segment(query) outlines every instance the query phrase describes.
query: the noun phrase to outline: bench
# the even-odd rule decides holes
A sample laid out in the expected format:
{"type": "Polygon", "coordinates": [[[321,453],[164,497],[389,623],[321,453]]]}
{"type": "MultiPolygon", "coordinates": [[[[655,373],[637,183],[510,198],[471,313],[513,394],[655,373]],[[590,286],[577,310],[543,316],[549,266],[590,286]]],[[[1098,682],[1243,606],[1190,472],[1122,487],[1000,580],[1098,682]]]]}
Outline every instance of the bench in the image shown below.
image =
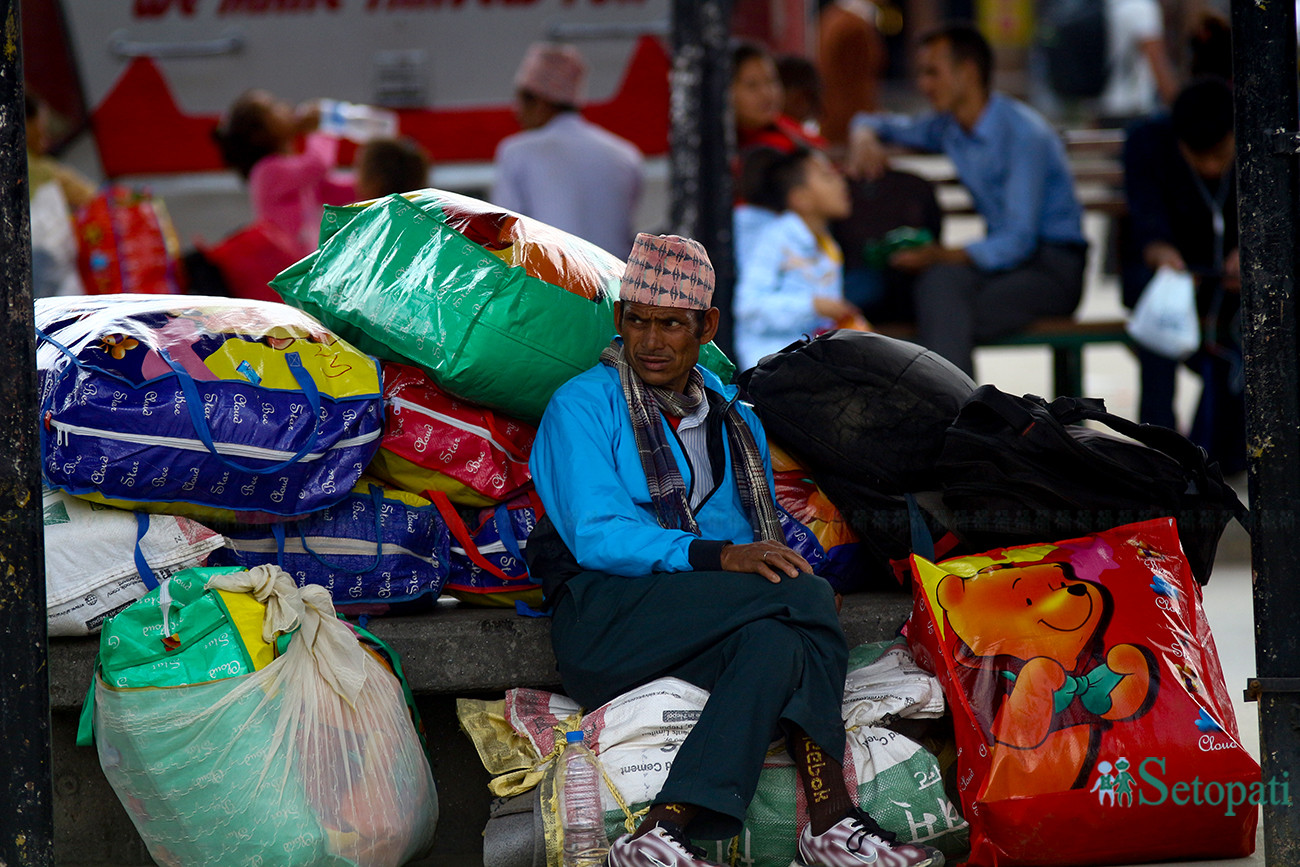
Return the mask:
{"type": "MultiPolygon", "coordinates": [[[[422,617],[372,618],[367,627],[398,651],[427,730],[441,813],[431,856],[413,864],[425,867],[480,867],[484,862],[482,831],[487,822],[491,796],[487,788],[489,778],[470,740],[459,730],[455,702],[458,697],[500,698],[511,686],[560,690],[549,634],[550,619],[520,617],[511,610],[472,608],[452,603],[422,617]]],[[[77,721],[93,668],[99,638],[55,639],[49,642],[49,671],[52,723],[55,833],[55,863],[63,867],[136,867],[153,863],[100,769],[95,750],[75,747],[77,721]]],[[[845,595],[840,619],[850,646],[892,638],[911,610],[911,596],[900,592],[845,595]]]]}
{"type": "MultiPolygon", "coordinates": [[[[1097,213],[1113,219],[1127,214],[1122,165],[1119,159],[1125,137],[1122,129],[1069,129],[1062,132],[1077,197],[1085,211],[1097,213]]],[[[946,156],[929,154],[902,154],[891,157],[893,168],[914,172],[935,184],[939,203],[946,216],[972,216],[977,214],[969,194],[959,181],[954,168],[946,156]]]]}
{"type": "MultiPolygon", "coordinates": [[[[1051,350],[1054,396],[1083,396],[1084,350],[1087,346],[1101,344],[1130,344],[1123,320],[1086,321],[1080,322],[1068,317],[1045,317],[1034,322],[1023,330],[997,339],[980,343],[980,347],[1021,347],[1044,346],[1051,350]]],[[[880,325],[877,331],[887,336],[908,340],[915,339],[915,328],[910,325],[880,325]]]]}

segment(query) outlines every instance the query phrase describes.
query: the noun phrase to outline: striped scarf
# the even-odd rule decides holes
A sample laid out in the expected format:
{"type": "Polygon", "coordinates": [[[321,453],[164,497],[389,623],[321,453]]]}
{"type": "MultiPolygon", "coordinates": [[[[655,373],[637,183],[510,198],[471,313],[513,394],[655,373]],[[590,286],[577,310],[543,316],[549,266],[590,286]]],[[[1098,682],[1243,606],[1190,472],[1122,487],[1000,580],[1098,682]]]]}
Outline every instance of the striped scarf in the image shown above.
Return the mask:
{"type": "MultiPolygon", "coordinates": [[[[706,399],[702,375],[696,367],[691,370],[684,395],[667,388],[647,385],[630,367],[621,341],[615,340],[602,352],[601,362],[617,369],[628,408],[636,443],[659,524],[664,528],[684,530],[698,536],[700,531],[690,506],[685,486],[661,422],[661,408],[676,417],[683,417],[697,410],[706,399]]],[[[756,540],[784,541],[784,535],[768,483],[761,455],[750,429],[733,403],[727,405],[724,420],[731,452],[738,491],[756,540]]]]}

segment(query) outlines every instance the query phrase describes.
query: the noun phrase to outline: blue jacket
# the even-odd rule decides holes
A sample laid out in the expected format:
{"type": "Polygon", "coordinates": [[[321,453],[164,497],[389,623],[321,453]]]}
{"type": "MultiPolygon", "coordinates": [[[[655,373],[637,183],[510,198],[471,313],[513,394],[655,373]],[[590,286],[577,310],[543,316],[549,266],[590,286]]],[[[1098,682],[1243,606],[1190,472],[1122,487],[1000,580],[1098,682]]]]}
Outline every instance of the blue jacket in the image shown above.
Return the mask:
{"type": "MultiPolygon", "coordinates": [[[[556,530],[583,569],[631,577],[645,576],[655,572],[718,568],[717,559],[725,542],[740,544],[754,542],[753,531],[740,500],[725,432],[721,434],[727,463],[721,483],[694,512],[702,536],[661,527],[657,521],[616,368],[599,364],[566,382],[552,397],[542,418],[530,459],[530,468],[538,493],[556,530]]],[[[747,405],[736,403],[762,453],[770,491],[774,490],[770,459],[762,425],[747,405]]],[[[667,421],[661,422],[688,491],[692,486],[691,470],[680,443],[667,421]]],[[[714,373],[697,366],[704,376],[705,387],[731,401],[737,396],[736,387],[725,387],[714,373]]]]}

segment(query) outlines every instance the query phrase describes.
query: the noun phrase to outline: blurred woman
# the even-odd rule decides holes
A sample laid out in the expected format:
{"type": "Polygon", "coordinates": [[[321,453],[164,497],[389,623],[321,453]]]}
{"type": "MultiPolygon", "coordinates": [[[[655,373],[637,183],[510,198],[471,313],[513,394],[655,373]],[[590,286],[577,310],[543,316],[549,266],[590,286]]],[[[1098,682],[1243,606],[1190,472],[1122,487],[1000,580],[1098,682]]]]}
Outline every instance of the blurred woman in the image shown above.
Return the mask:
{"type": "Polygon", "coordinates": [[[777,67],[771,54],[760,44],[750,41],[741,41],[732,50],[731,101],[736,132],[737,152],[744,152],[754,147],[770,147],[787,154],[800,146],[824,151],[826,143],[820,136],[807,134],[798,123],[782,113],[784,95],[777,67]]]}

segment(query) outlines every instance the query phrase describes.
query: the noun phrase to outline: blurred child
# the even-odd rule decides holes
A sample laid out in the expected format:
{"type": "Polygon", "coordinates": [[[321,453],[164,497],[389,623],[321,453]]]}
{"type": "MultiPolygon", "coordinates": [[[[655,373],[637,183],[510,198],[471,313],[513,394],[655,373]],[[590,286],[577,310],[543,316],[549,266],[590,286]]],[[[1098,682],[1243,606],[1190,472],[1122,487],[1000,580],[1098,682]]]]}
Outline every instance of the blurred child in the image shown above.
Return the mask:
{"type": "Polygon", "coordinates": [[[212,134],[226,162],[248,181],[254,224],[266,222],[292,239],[299,257],[314,251],[324,204],[346,204],[357,198],[350,174],[334,171],[340,139],[319,132],[320,112],[317,106],[305,104],[295,108],[264,90],[249,90],[237,98],[212,134]],[[294,150],[299,136],[306,136],[301,153],[294,150]]]}
{"type": "Polygon", "coordinates": [[[418,143],[408,137],[375,139],[362,146],[358,151],[354,163],[356,174],[356,198],[361,201],[423,189],[429,186],[430,161],[426,152],[418,143]]]}
{"type": "Polygon", "coordinates": [[[811,138],[820,136],[820,118],[823,104],[821,79],[816,67],[811,61],[800,55],[786,54],[774,58],[783,89],[783,114],[800,125],[805,134],[811,138]]]}
{"type": "Polygon", "coordinates": [[[739,158],[740,168],[736,189],[737,201],[733,211],[733,246],[738,272],[741,263],[750,258],[756,241],[766,227],[777,219],[785,209],[784,197],[776,201],[767,180],[773,166],[783,158],[782,150],[759,145],[742,153],[739,158]]]}
{"type": "Polygon", "coordinates": [[[96,186],[76,171],[45,154],[48,146],[47,111],[45,104],[33,94],[25,93],[26,144],[32,261],[32,281],[33,297],[42,297],[83,294],[84,288],[77,268],[78,246],[72,223],[72,212],[94,199],[96,186]]]}
{"type": "Polygon", "coordinates": [[[743,152],[752,147],[763,146],[789,153],[797,147],[823,147],[825,143],[817,136],[807,134],[798,122],[783,114],[784,94],[781,79],[775,62],[765,47],[758,43],[746,40],[737,43],[732,49],[731,68],[730,101],[735,125],[737,151],[743,152]]]}
{"type": "Polygon", "coordinates": [[[829,232],[829,221],[849,216],[851,201],[845,179],[823,153],[799,147],[773,163],[767,173],[762,200],[781,203],[784,212],[762,230],[754,241],[745,260],[740,262],[735,301],[735,346],[742,369],[753,366],[764,356],[779,350],[800,336],[833,327],[867,327],[858,307],[844,300],[842,293],[842,253],[829,232]]]}

